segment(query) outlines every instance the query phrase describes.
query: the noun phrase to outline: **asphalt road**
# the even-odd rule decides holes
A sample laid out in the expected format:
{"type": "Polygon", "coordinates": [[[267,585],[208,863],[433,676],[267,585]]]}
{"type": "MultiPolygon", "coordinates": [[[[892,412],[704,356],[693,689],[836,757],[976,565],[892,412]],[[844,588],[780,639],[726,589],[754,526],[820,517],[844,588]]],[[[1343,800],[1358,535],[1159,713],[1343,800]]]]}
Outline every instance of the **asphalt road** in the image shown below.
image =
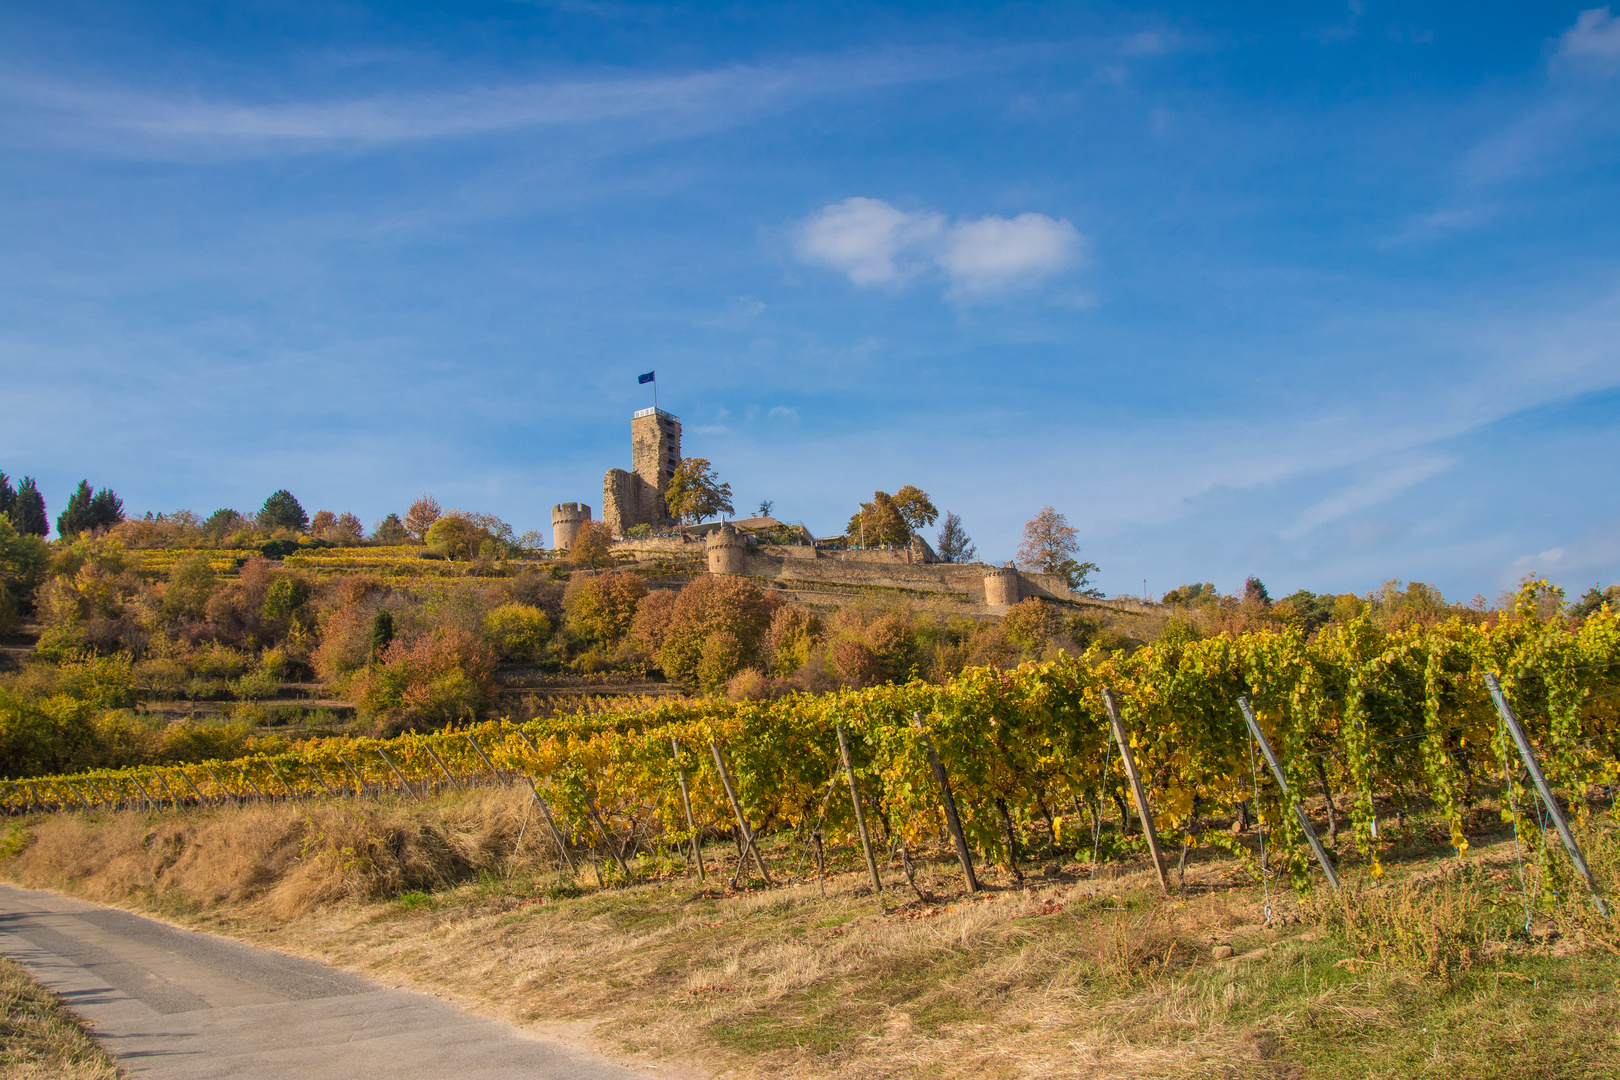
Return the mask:
{"type": "Polygon", "coordinates": [[[532,1037],[502,1022],[470,1015],[436,997],[383,987],[365,978],[310,961],[171,926],[115,909],[46,893],[0,885],[0,952],[24,966],[90,1024],[99,1041],[130,1076],[158,1080],[203,1080],[209,1078],[300,1080],[360,1080],[401,1077],[417,1080],[630,1080],[644,1076],[552,1040],[532,1037]]]}

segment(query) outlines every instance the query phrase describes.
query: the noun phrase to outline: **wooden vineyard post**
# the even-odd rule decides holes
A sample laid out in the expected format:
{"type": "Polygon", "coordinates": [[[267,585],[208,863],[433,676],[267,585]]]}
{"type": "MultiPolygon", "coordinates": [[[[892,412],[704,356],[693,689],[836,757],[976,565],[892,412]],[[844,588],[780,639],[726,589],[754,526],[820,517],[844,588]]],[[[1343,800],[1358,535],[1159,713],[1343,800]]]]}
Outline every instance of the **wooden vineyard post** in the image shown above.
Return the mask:
{"type": "Polygon", "coordinates": [[[246,784],[254,790],[260,802],[265,801],[266,797],[263,791],[251,777],[246,773],[245,766],[238,765],[240,775],[246,784]]]}
{"type": "Polygon", "coordinates": [[[305,760],[303,763],[306,769],[317,781],[329,797],[336,798],[335,793],[321,775],[319,771],[312,762],[305,760]]]}
{"type": "Polygon", "coordinates": [[[503,773],[497,767],[470,733],[464,733],[464,737],[488,767],[497,783],[504,787],[509,785],[503,773]]]}
{"type": "Polygon", "coordinates": [[[1530,775],[1542,802],[1546,808],[1573,863],[1588,885],[1599,912],[1607,919],[1608,912],[1604,899],[1562,812],[1545,779],[1527,736],[1506,698],[1494,673],[1485,672],[1483,678],[1496,706],[1516,745],[1521,759],[1530,775]]]}
{"type": "Polygon", "coordinates": [[[356,797],[364,797],[369,794],[369,790],[353,765],[349,763],[345,757],[338,755],[338,760],[342,763],[352,776],[356,784],[356,797]]]}
{"type": "Polygon", "coordinates": [[[686,822],[689,828],[691,852],[697,867],[701,882],[706,883],[706,872],[691,806],[688,784],[684,769],[680,763],[680,747],[678,741],[672,736],[671,744],[686,822]]]}
{"type": "Polygon", "coordinates": [[[968,893],[974,894],[980,891],[973,865],[971,855],[961,824],[948,776],[935,748],[923,725],[921,711],[913,713],[913,724],[928,758],[931,770],[942,793],[942,805],[946,821],[963,873],[968,893]]]}
{"type": "Polygon", "coordinates": [[[378,747],[376,751],[398,778],[404,790],[414,803],[420,801],[402,773],[385,751],[378,747]]]}
{"type": "Polygon", "coordinates": [[[1109,688],[1103,687],[1101,693],[1110,720],[1114,738],[1121,752],[1123,762],[1131,788],[1133,800],[1140,818],[1161,889],[1167,896],[1170,892],[1163,855],[1159,842],[1154,821],[1130,744],[1130,738],[1118,710],[1117,704],[1109,688]]]}
{"type": "Polygon", "coordinates": [[[835,728],[839,744],[842,765],[850,793],[858,833],[880,911],[885,911],[882,884],[866,824],[846,733],[842,724],[837,724],[835,728]]]}
{"type": "Polygon", "coordinates": [[[746,860],[746,855],[751,852],[764,881],[768,887],[774,887],[774,882],[755,843],[755,839],[745,817],[728,771],[725,766],[721,752],[716,741],[711,740],[710,746],[717,767],[717,771],[742,834],[744,851],[739,860],[739,879],[742,865],[746,860]]]}
{"type": "Polygon", "coordinates": [[[208,804],[208,801],[197,786],[185,772],[183,767],[177,767],[176,770],[179,775],[191,788],[196,795],[199,801],[199,806],[204,806],[208,804]]]}
{"type": "Polygon", "coordinates": [[[1261,749],[1283,795],[1291,801],[1296,817],[1304,832],[1316,858],[1334,889],[1340,888],[1340,881],[1301,803],[1292,799],[1281,767],[1271,747],[1262,730],[1246,696],[1239,696],[1238,703],[1251,734],[1261,749]]]}
{"type": "Polygon", "coordinates": [[[455,775],[447,768],[429,743],[424,741],[422,745],[437,766],[447,776],[458,791],[465,791],[465,787],[455,775]]]}
{"type": "Polygon", "coordinates": [[[544,820],[557,847],[562,860],[571,874],[577,876],[577,870],[568,851],[565,839],[556,825],[546,801],[539,793],[532,777],[525,775],[525,779],[528,783],[544,820]]]}
{"type": "Polygon", "coordinates": [[[587,797],[586,807],[593,821],[603,836],[604,842],[628,884],[631,880],[631,872],[619,846],[600,815],[594,797],[587,797]]]}
{"type": "Polygon", "coordinates": [[[155,809],[160,805],[147,789],[141,782],[132,770],[128,775],[137,788],[142,792],[146,799],[150,808],[155,809]]]}
{"type": "Polygon", "coordinates": [[[237,797],[222,781],[211,765],[206,761],[202,763],[204,768],[224,794],[224,797],[228,798],[237,803],[239,809],[242,804],[242,800],[237,797]]]}
{"type": "Polygon", "coordinates": [[[173,789],[168,783],[163,771],[159,770],[155,770],[153,774],[162,785],[164,789],[168,794],[176,810],[180,805],[180,801],[173,789]]]}

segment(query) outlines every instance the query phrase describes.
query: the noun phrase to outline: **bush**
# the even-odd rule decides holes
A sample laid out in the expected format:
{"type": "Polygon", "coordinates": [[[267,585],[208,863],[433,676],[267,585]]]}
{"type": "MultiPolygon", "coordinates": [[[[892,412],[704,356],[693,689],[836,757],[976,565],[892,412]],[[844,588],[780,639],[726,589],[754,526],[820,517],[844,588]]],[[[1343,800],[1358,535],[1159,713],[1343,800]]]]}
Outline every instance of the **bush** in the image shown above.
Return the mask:
{"type": "Polygon", "coordinates": [[[782,606],[773,616],[765,637],[763,650],[768,661],[769,671],[782,676],[790,675],[800,669],[807,662],[822,631],[820,620],[808,610],[792,606],[782,606]]]}
{"type": "Polygon", "coordinates": [[[1045,648],[1052,637],[1061,629],[1061,617],[1055,609],[1040,598],[1031,597],[1012,606],[1001,619],[1001,627],[1005,638],[1013,644],[1027,651],[1038,651],[1045,648]]]}
{"type": "Polygon", "coordinates": [[[651,592],[640,601],[631,625],[631,637],[650,654],[657,656],[662,647],[668,628],[673,618],[679,594],[675,591],[666,589],[651,592]]]}
{"type": "Polygon", "coordinates": [[[491,697],[496,658],[488,645],[460,627],[442,626],[408,644],[396,638],[379,661],[359,673],[350,686],[350,699],[369,715],[382,717],[397,725],[431,726],[476,716],[491,697]]]}
{"type": "Polygon", "coordinates": [[[533,660],[551,637],[552,630],[551,621],[545,612],[531,605],[511,601],[493,609],[484,617],[484,634],[502,658],[514,660],[533,660]]]}
{"type": "Polygon", "coordinates": [[[602,645],[613,645],[631,631],[638,604],[649,594],[640,576],[629,573],[609,573],[597,575],[571,583],[565,593],[563,602],[570,630],[581,640],[602,645]]]}
{"type": "Polygon", "coordinates": [[[237,677],[251,665],[251,658],[241,651],[218,642],[212,642],[208,647],[195,654],[190,661],[191,669],[195,674],[204,678],[228,679],[237,677]]]}
{"type": "Polygon", "coordinates": [[[276,676],[268,671],[261,670],[246,674],[231,684],[230,688],[233,696],[241,701],[273,698],[278,694],[280,683],[276,676]]]}
{"type": "Polygon", "coordinates": [[[668,621],[659,653],[666,677],[690,685],[701,685],[700,666],[711,680],[731,661],[721,659],[734,655],[735,660],[720,684],[745,666],[757,666],[761,646],[775,607],[749,579],[726,575],[700,577],[679,593],[668,621]],[[712,636],[722,633],[731,637],[711,650],[707,644],[712,636]]]}

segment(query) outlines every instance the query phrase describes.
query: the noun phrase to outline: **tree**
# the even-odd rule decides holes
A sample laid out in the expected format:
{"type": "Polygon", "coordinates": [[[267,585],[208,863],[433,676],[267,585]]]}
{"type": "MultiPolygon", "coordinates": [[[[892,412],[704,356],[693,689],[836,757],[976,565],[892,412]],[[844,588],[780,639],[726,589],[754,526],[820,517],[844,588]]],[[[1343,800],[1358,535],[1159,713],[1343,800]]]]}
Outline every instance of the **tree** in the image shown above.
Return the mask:
{"type": "Polygon", "coordinates": [[[428,531],[443,513],[440,506],[430,494],[425,494],[412,503],[408,510],[403,526],[406,532],[414,539],[425,542],[428,531]]]}
{"type": "Polygon", "coordinates": [[[847,524],[847,536],[861,547],[902,546],[910,540],[912,530],[896,504],[894,497],[883,491],[876,491],[872,501],[863,503],[847,524]]]}
{"type": "MultiPolygon", "coordinates": [[[[756,511],[757,516],[764,517],[770,517],[774,507],[774,501],[767,499],[763,499],[759,504],[756,511]]],[[[3,474],[0,474],[0,478],[3,478],[3,474]]]]}
{"type": "Polygon", "coordinates": [[[567,553],[569,562],[576,566],[595,568],[609,565],[612,561],[611,548],[613,537],[605,521],[588,521],[582,523],[567,553]]]}
{"type": "Polygon", "coordinates": [[[720,482],[708,460],[703,458],[686,458],[681,460],[667,488],[666,501],[670,514],[678,520],[689,520],[700,524],[705,518],[735,513],[730,485],[720,482]]]}
{"type": "Polygon", "coordinates": [[[915,486],[908,484],[900,488],[893,497],[893,501],[895,509],[913,532],[932,524],[938,519],[938,511],[927,494],[915,486]]]}
{"type": "Polygon", "coordinates": [[[318,511],[311,520],[309,528],[312,536],[322,537],[326,530],[334,526],[337,519],[334,513],[324,509],[318,511]]]}
{"type": "Polygon", "coordinates": [[[1025,524],[1023,534],[1024,538],[1018,550],[1016,560],[1019,568],[1029,571],[1056,573],[1065,561],[1072,560],[1078,552],[1077,530],[1070,526],[1065,516],[1048,505],[1025,524]]]}
{"type": "Polygon", "coordinates": [[[1087,597],[1103,597],[1101,589],[1092,586],[1089,580],[1090,574],[1097,572],[1099,568],[1098,564],[1091,562],[1079,562],[1071,558],[1066,560],[1057,567],[1056,571],[1065,577],[1071,591],[1087,597]]]}
{"type": "Polygon", "coordinates": [[[963,529],[960,517],[953,512],[947,512],[937,539],[937,552],[944,561],[952,563],[972,561],[976,553],[976,547],[963,529]]]}
{"type": "Polygon", "coordinates": [[[409,534],[396,513],[388,513],[373,530],[372,539],[382,544],[400,544],[409,539],[409,534]]]}
{"type": "Polygon", "coordinates": [[[643,578],[633,573],[605,573],[571,583],[564,596],[563,604],[570,630],[582,640],[601,645],[612,645],[630,632],[638,604],[648,594],[643,578]]]}
{"type": "Polygon", "coordinates": [[[217,510],[204,520],[201,527],[208,536],[217,541],[229,534],[250,527],[251,521],[233,509],[223,508],[217,510]]]}
{"type": "Polygon", "coordinates": [[[1258,577],[1251,576],[1246,579],[1242,596],[1242,601],[1246,604],[1256,605],[1265,607],[1270,606],[1271,601],[1265,586],[1258,577]]]}
{"type": "Polygon", "coordinates": [[[298,500],[287,489],[281,489],[269,496],[257,516],[257,524],[263,529],[286,529],[297,532],[307,531],[309,523],[308,516],[298,500]]]}
{"type": "Polygon", "coordinates": [[[16,499],[16,494],[11,485],[10,480],[4,472],[0,470],[0,518],[5,518],[9,520],[10,511],[16,499]]]}
{"type": "Polygon", "coordinates": [[[44,537],[50,531],[46,505],[33,477],[24,476],[17,486],[15,497],[10,509],[10,519],[17,532],[26,535],[44,537]]]}

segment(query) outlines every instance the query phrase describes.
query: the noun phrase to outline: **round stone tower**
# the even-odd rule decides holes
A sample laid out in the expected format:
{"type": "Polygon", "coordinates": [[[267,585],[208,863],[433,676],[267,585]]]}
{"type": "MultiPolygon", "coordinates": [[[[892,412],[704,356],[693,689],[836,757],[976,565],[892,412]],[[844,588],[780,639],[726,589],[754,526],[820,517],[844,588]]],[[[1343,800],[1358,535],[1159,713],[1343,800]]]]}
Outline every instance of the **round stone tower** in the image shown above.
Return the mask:
{"type": "Polygon", "coordinates": [[[1009,562],[1005,566],[992,568],[987,571],[984,578],[986,605],[1012,606],[1020,601],[1020,580],[1013,564],[1009,562]]]}
{"type": "Polygon", "coordinates": [[[728,522],[709,534],[705,545],[709,571],[713,574],[742,575],[745,571],[746,543],[742,535],[728,522]]]}
{"type": "Polygon", "coordinates": [[[581,526],[592,519],[590,506],[577,503],[564,503],[555,505],[552,512],[552,520],[554,535],[554,549],[565,550],[571,548],[581,526]]]}

